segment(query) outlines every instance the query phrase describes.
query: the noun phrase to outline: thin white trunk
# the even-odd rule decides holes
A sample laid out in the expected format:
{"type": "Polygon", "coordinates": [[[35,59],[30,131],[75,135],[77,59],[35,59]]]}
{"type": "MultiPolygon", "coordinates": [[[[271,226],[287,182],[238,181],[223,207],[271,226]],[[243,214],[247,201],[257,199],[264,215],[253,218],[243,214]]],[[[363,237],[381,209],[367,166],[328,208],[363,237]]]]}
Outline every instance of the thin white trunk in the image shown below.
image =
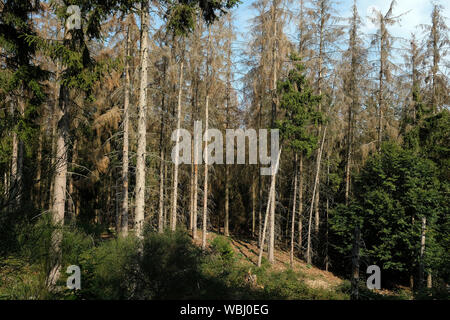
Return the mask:
{"type": "MultiPolygon", "coordinates": [[[[177,222],[177,209],[178,187],[178,169],[179,165],[176,161],[174,165],[173,189],[173,194],[170,221],[170,227],[171,231],[175,231],[177,222]]],[[[179,84],[178,100],[177,113],[177,134],[176,139],[175,154],[177,158],[179,155],[179,146],[178,141],[180,137],[179,133],[181,126],[181,104],[183,81],[183,68],[184,62],[183,64],[183,60],[180,65],[179,84]]]]}
{"type": "Polygon", "coordinates": [[[313,208],[313,204],[315,200],[317,187],[318,187],[319,181],[320,166],[321,160],[324,144],[327,128],[326,125],[325,127],[320,148],[318,153],[318,157],[317,161],[316,170],[315,180],[313,189],[312,198],[310,209],[308,227],[307,244],[306,259],[308,264],[311,264],[312,261],[311,256],[311,230],[312,222],[313,208]]]}
{"type": "Polygon", "coordinates": [[[139,237],[143,236],[144,215],[145,209],[145,195],[146,183],[145,179],[146,175],[145,165],[146,151],[146,141],[147,99],[146,94],[148,67],[148,47],[149,13],[148,2],[145,2],[142,6],[142,13],[141,17],[142,21],[142,29],[140,53],[141,58],[140,75],[139,101],[138,120],[138,127],[136,171],[136,188],[135,192],[136,196],[135,211],[135,234],[139,237]]]}
{"type": "MultiPolygon", "coordinates": [[[[291,233],[290,254],[290,262],[291,268],[293,267],[294,259],[294,244],[295,224],[296,207],[297,185],[297,174],[295,171],[294,176],[294,186],[292,211],[291,224],[291,233]]],[[[297,154],[295,157],[295,166],[297,163],[297,154]]]]}
{"type": "MultiPolygon", "coordinates": [[[[205,143],[204,156],[205,154],[204,161],[205,159],[204,172],[204,184],[203,207],[203,223],[202,228],[203,226],[202,239],[202,249],[205,250],[206,248],[206,244],[207,222],[207,209],[208,199],[208,161],[207,150],[208,138],[205,143]]],[[[209,132],[208,131],[208,125],[209,117],[208,113],[209,105],[209,95],[206,96],[205,111],[205,133],[209,132]]]]}
{"type": "Polygon", "coordinates": [[[299,234],[298,235],[298,244],[300,255],[302,251],[302,242],[303,232],[302,234],[303,228],[303,154],[300,154],[299,167],[299,213],[298,230],[299,234]]]}
{"type": "Polygon", "coordinates": [[[271,177],[271,183],[269,191],[268,202],[265,215],[263,228],[261,236],[260,249],[259,255],[258,258],[258,267],[262,266],[261,265],[263,252],[264,248],[265,236],[267,228],[267,225],[269,217],[269,213],[271,209],[272,203],[272,199],[273,199],[271,195],[275,192],[275,184],[276,176],[279,166],[280,159],[282,148],[280,148],[277,158],[277,160],[273,175],[271,177]]]}
{"type": "Polygon", "coordinates": [[[131,41],[130,30],[130,25],[129,23],[127,33],[127,40],[125,52],[125,82],[123,124],[123,149],[122,172],[122,206],[120,224],[118,223],[120,230],[120,234],[123,236],[127,236],[128,232],[128,194],[129,150],[129,106],[130,86],[129,61],[131,41]]]}
{"type": "Polygon", "coordinates": [[[53,287],[58,279],[60,274],[62,254],[61,252],[62,232],[61,228],[64,223],[65,205],[66,200],[67,182],[68,159],[67,148],[67,141],[69,132],[68,123],[68,94],[67,89],[63,86],[60,87],[59,112],[60,116],[57,131],[55,172],[54,185],[54,194],[52,208],[52,221],[56,228],[53,232],[51,242],[51,250],[50,255],[52,268],[48,276],[47,281],[48,286],[53,287]]]}
{"type": "Polygon", "coordinates": [[[426,217],[422,217],[421,234],[420,258],[419,273],[419,286],[423,288],[424,282],[424,261],[426,242],[426,217]]]}

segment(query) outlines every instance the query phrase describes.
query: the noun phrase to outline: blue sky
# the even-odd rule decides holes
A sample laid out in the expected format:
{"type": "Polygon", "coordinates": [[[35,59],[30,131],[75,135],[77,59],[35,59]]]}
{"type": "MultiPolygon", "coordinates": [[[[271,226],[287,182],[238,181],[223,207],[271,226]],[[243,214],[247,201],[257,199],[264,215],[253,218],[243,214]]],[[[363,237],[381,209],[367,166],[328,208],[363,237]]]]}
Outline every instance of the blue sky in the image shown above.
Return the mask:
{"type": "MultiPolygon", "coordinates": [[[[394,10],[395,15],[407,12],[402,18],[400,24],[391,27],[391,31],[395,36],[402,37],[409,37],[410,33],[419,31],[416,27],[417,25],[430,23],[430,16],[432,8],[431,1],[425,0],[397,0],[397,5],[394,10]]],[[[243,34],[239,36],[241,40],[247,40],[248,33],[246,32],[250,23],[250,19],[255,16],[256,12],[251,9],[251,5],[254,0],[244,0],[235,11],[235,23],[237,31],[243,34]]],[[[373,25],[367,20],[367,16],[371,13],[371,7],[379,8],[383,12],[387,11],[390,4],[390,0],[358,0],[358,9],[361,16],[366,23],[362,30],[368,33],[372,33],[375,29],[373,25]]],[[[354,0],[342,0],[336,7],[338,14],[342,17],[347,17],[351,15],[351,7],[354,0]]],[[[450,4],[446,5],[445,1],[439,1],[445,8],[442,15],[450,18],[450,4]]],[[[292,6],[297,9],[298,6],[294,0],[292,6]]]]}
{"type": "MultiPolygon", "coordinates": [[[[428,0],[398,0],[393,12],[395,16],[405,13],[401,18],[400,23],[389,27],[391,34],[396,37],[403,38],[409,38],[411,33],[415,33],[419,36],[424,33],[418,26],[422,24],[431,24],[432,1],[428,0]]],[[[251,5],[255,0],[242,0],[242,3],[234,10],[234,22],[237,33],[237,41],[234,46],[236,62],[235,67],[241,75],[245,71],[246,67],[239,63],[238,52],[243,49],[250,40],[251,35],[248,31],[252,19],[257,13],[252,9],[251,5]]],[[[370,34],[375,33],[376,28],[370,21],[369,17],[373,12],[372,8],[379,10],[385,14],[389,8],[391,0],[357,0],[358,10],[364,24],[361,28],[361,31],[366,34],[370,34]]],[[[343,18],[351,16],[351,12],[353,0],[335,0],[336,6],[337,15],[343,18]]],[[[450,2],[447,6],[444,0],[436,2],[444,5],[443,16],[447,18],[447,22],[450,15],[450,2]]],[[[292,0],[291,10],[298,10],[299,6],[298,1],[292,0]]],[[[235,77],[237,87],[240,87],[239,82],[240,78],[237,74],[235,77]]],[[[291,27],[286,30],[288,34],[296,29],[291,27]]],[[[396,43],[395,47],[399,48],[403,45],[396,43]]],[[[291,34],[291,39],[296,39],[295,34],[291,34]]]]}

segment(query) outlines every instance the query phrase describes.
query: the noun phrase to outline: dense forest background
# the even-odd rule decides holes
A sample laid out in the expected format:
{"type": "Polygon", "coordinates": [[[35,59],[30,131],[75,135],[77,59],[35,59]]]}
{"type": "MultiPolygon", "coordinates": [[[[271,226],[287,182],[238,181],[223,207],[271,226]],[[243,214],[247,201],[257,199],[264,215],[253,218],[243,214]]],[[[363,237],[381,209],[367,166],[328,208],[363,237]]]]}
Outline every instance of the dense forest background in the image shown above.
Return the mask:
{"type": "Polygon", "coordinates": [[[372,34],[363,34],[365,17],[361,17],[355,0],[348,16],[342,16],[334,0],[252,0],[251,26],[247,35],[239,34],[235,16],[242,6],[237,0],[205,1],[63,0],[59,1],[0,0],[0,212],[0,298],[102,298],[109,299],[188,298],[375,298],[365,291],[366,267],[377,264],[382,270],[382,288],[404,286],[417,298],[447,298],[450,279],[449,154],[450,150],[449,33],[443,6],[434,2],[429,20],[407,39],[395,37],[391,32],[408,14],[397,10],[394,0],[387,11],[372,10],[369,19],[376,31],[372,34]],[[227,129],[280,129],[279,170],[271,176],[260,175],[260,165],[174,164],[171,159],[175,129],[184,128],[193,134],[195,121],[202,120],[204,128],[227,129]],[[312,293],[297,283],[293,270],[275,274],[264,271],[276,262],[276,251],[290,252],[285,262],[292,267],[298,259],[316,268],[331,272],[350,281],[333,295],[312,293]],[[260,261],[250,268],[239,266],[228,239],[251,241],[268,252],[257,252],[260,261]],[[82,266],[83,288],[74,294],[54,290],[67,276],[64,272],[69,264],[82,266]],[[67,27],[73,17],[69,5],[79,6],[81,29],[67,27]],[[208,242],[207,232],[222,235],[208,242]]]}

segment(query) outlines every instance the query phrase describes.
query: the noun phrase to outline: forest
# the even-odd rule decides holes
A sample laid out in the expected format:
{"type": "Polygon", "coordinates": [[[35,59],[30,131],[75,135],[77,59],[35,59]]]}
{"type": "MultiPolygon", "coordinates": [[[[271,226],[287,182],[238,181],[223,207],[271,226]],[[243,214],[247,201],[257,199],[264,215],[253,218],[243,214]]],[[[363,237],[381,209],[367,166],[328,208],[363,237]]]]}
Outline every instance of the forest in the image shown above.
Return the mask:
{"type": "Polygon", "coordinates": [[[401,0],[389,0],[382,9],[372,5],[365,13],[359,0],[152,0],[0,0],[0,300],[157,300],[166,299],[395,300],[450,300],[450,109],[450,36],[444,4],[434,1],[423,5],[430,9],[425,21],[403,36],[397,32],[415,9],[401,0]],[[368,288],[368,266],[378,266],[381,278],[377,288],[368,288]]]}

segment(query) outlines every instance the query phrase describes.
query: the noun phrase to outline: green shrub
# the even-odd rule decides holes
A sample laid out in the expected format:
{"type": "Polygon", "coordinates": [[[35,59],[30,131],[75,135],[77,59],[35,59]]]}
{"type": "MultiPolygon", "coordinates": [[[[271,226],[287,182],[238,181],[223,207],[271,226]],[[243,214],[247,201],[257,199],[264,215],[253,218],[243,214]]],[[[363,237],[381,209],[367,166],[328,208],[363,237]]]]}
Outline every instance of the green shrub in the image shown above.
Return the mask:
{"type": "Polygon", "coordinates": [[[230,241],[229,239],[223,236],[217,236],[210,242],[210,246],[213,253],[219,255],[225,262],[230,263],[234,262],[235,260],[235,254],[230,241]]]}
{"type": "Polygon", "coordinates": [[[200,249],[192,243],[192,241],[188,234],[183,231],[171,232],[166,232],[162,234],[155,233],[147,229],[144,236],[140,275],[139,284],[139,298],[146,299],[181,299],[195,297],[198,293],[199,282],[201,277],[199,268],[202,258],[202,253],[200,249]]]}
{"type": "Polygon", "coordinates": [[[135,283],[137,278],[138,266],[138,248],[139,244],[136,238],[130,236],[126,238],[121,238],[104,241],[99,245],[81,253],[80,258],[78,262],[81,270],[81,290],[75,294],[77,297],[83,299],[106,299],[110,300],[121,299],[128,299],[132,298],[135,290],[135,283]]]}

